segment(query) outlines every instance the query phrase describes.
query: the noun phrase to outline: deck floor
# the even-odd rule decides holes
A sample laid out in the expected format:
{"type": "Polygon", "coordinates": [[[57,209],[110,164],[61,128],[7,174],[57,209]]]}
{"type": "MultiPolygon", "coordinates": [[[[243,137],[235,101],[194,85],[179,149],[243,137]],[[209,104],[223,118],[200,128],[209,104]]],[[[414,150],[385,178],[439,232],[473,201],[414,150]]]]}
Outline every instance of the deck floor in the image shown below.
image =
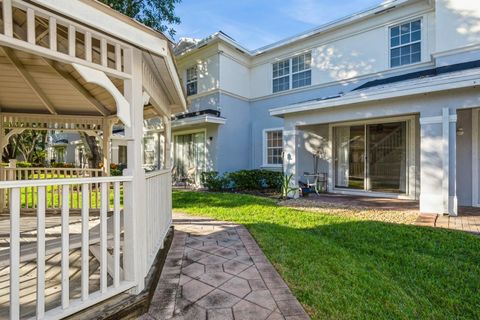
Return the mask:
{"type": "MultiPolygon", "coordinates": [[[[20,272],[20,308],[21,318],[27,318],[35,315],[36,305],[36,281],[37,277],[36,258],[21,263],[20,272]]],[[[46,256],[45,287],[45,311],[61,306],[61,252],[59,251],[46,256]]],[[[80,297],[81,283],[81,249],[71,249],[69,254],[70,270],[70,299],[76,299],[80,297]]],[[[10,300],[9,280],[10,266],[2,266],[0,270],[0,319],[8,319],[10,300]]],[[[21,237],[21,246],[35,246],[36,240],[36,216],[22,216],[20,221],[21,237]]],[[[61,220],[60,215],[46,216],[46,241],[53,240],[60,240],[61,234],[61,220]]],[[[100,277],[99,262],[90,252],[89,273],[89,291],[94,292],[100,289],[100,277]]],[[[9,237],[10,223],[8,215],[0,215],[0,253],[9,253],[9,237]]],[[[81,235],[81,216],[70,216],[70,235],[81,235]]],[[[91,217],[89,223],[90,228],[99,224],[99,217],[91,217]]],[[[108,286],[112,283],[111,277],[108,278],[108,286]]]]}

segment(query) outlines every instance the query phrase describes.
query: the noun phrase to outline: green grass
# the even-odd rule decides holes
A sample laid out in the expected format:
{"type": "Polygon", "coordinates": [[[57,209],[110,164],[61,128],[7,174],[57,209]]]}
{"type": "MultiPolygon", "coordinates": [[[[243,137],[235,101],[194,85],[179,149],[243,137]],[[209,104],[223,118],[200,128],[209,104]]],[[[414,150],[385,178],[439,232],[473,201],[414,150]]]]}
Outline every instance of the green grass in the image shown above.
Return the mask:
{"type": "Polygon", "coordinates": [[[296,210],[277,206],[273,200],[246,195],[185,192],[181,191],[173,193],[174,208],[177,211],[245,224],[267,256],[287,282],[294,293],[313,319],[480,319],[480,240],[477,236],[455,231],[359,220],[296,210]]]}

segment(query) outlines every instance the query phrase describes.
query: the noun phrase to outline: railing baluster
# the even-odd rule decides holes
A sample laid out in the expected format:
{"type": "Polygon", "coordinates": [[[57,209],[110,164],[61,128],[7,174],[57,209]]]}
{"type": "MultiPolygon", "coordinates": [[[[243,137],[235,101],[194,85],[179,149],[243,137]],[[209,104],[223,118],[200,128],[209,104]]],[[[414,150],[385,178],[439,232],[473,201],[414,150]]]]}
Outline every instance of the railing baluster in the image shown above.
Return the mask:
{"type": "Polygon", "coordinates": [[[36,42],[35,21],[35,13],[33,9],[31,8],[27,8],[27,41],[32,44],[35,44],[36,42]]]}
{"type": "Polygon", "coordinates": [[[121,46],[118,44],[116,44],[115,47],[115,66],[117,71],[122,71],[122,63],[121,46]]]}
{"type": "Polygon", "coordinates": [[[103,38],[100,40],[101,52],[101,62],[102,66],[106,67],[108,66],[107,41],[105,38],[103,38]]]}
{"type": "Polygon", "coordinates": [[[56,18],[54,17],[50,17],[49,20],[49,48],[54,51],[57,51],[57,27],[56,18]]]}
{"type": "Polygon", "coordinates": [[[75,57],[76,55],[76,30],[74,26],[73,25],[69,25],[68,30],[68,52],[70,56],[75,57]]]}
{"type": "Polygon", "coordinates": [[[114,287],[117,288],[120,282],[120,182],[115,182],[114,185],[114,254],[113,252],[114,260],[114,278],[113,276],[114,283],[114,287]]]}
{"type": "Polygon", "coordinates": [[[37,278],[36,299],[37,297],[36,306],[36,313],[37,319],[43,319],[45,312],[45,204],[44,199],[45,191],[45,187],[41,186],[43,187],[38,187],[38,191],[40,201],[37,206],[37,278]]]}
{"type": "Polygon", "coordinates": [[[86,61],[91,62],[92,60],[92,36],[91,32],[87,31],[85,34],[85,57],[86,61]]]}
{"type": "Polygon", "coordinates": [[[10,0],[3,0],[2,4],[3,12],[4,33],[6,36],[13,37],[13,27],[12,6],[12,1],[10,0]]]}
{"type": "Polygon", "coordinates": [[[105,183],[101,183],[101,200],[100,223],[100,277],[100,288],[102,293],[105,293],[107,289],[107,263],[108,265],[107,256],[107,218],[108,192],[107,190],[108,184],[104,182],[105,183]]]}
{"type": "Polygon", "coordinates": [[[89,184],[85,183],[82,186],[82,218],[82,236],[81,259],[81,297],[82,301],[88,300],[89,290],[89,200],[89,184]]]}
{"type": "Polygon", "coordinates": [[[61,215],[62,219],[62,229],[61,233],[62,241],[61,273],[62,277],[61,279],[62,285],[62,308],[64,309],[68,308],[69,304],[69,244],[69,186],[65,185],[62,188],[62,211],[61,215]]]}
{"type": "Polygon", "coordinates": [[[19,299],[20,287],[19,271],[20,269],[20,188],[12,188],[10,191],[10,199],[9,203],[10,207],[10,319],[20,319],[20,303],[19,299]]]}

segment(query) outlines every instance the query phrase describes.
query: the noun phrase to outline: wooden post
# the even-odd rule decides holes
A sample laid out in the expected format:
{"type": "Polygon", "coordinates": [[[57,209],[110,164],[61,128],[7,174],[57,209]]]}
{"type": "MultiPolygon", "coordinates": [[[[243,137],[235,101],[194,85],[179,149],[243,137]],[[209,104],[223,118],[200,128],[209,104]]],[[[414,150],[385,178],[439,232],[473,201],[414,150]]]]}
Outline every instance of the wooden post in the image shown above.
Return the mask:
{"type": "Polygon", "coordinates": [[[164,135],[165,139],[164,140],[164,168],[167,169],[171,169],[171,120],[169,116],[163,116],[164,130],[164,135]]]}
{"type": "Polygon", "coordinates": [[[103,131],[102,145],[103,163],[103,169],[105,177],[110,175],[111,153],[110,146],[112,130],[112,120],[106,117],[104,117],[103,122],[103,127],[102,125],[103,131]]]}
{"type": "Polygon", "coordinates": [[[127,151],[127,168],[124,173],[133,177],[132,182],[124,184],[124,244],[124,272],[126,281],[135,281],[137,287],[133,289],[134,293],[138,293],[142,291],[145,285],[144,280],[146,273],[146,261],[147,257],[146,250],[146,216],[145,173],[143,167],[143,108],[142,63],[142,54],[140,50],[136,48],[125,50],[125,66],[126,72],[131,74],[132,78],[124,82],[124,91],[125,97],[130,103],[131,126],[125,128],[126,137],[128,140],[127,151]]]}

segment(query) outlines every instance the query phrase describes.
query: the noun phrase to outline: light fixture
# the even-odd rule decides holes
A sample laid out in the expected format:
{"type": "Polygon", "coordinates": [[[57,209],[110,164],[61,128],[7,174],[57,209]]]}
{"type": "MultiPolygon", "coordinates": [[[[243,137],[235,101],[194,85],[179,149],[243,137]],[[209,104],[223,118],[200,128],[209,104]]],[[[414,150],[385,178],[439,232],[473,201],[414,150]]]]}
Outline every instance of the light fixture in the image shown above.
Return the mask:
{"type": "Polygon", "coordinates": [[[464,134],[464,130],[463,127],[458,127],[456,131],[457,136],[462,136],[464,134]]]}

